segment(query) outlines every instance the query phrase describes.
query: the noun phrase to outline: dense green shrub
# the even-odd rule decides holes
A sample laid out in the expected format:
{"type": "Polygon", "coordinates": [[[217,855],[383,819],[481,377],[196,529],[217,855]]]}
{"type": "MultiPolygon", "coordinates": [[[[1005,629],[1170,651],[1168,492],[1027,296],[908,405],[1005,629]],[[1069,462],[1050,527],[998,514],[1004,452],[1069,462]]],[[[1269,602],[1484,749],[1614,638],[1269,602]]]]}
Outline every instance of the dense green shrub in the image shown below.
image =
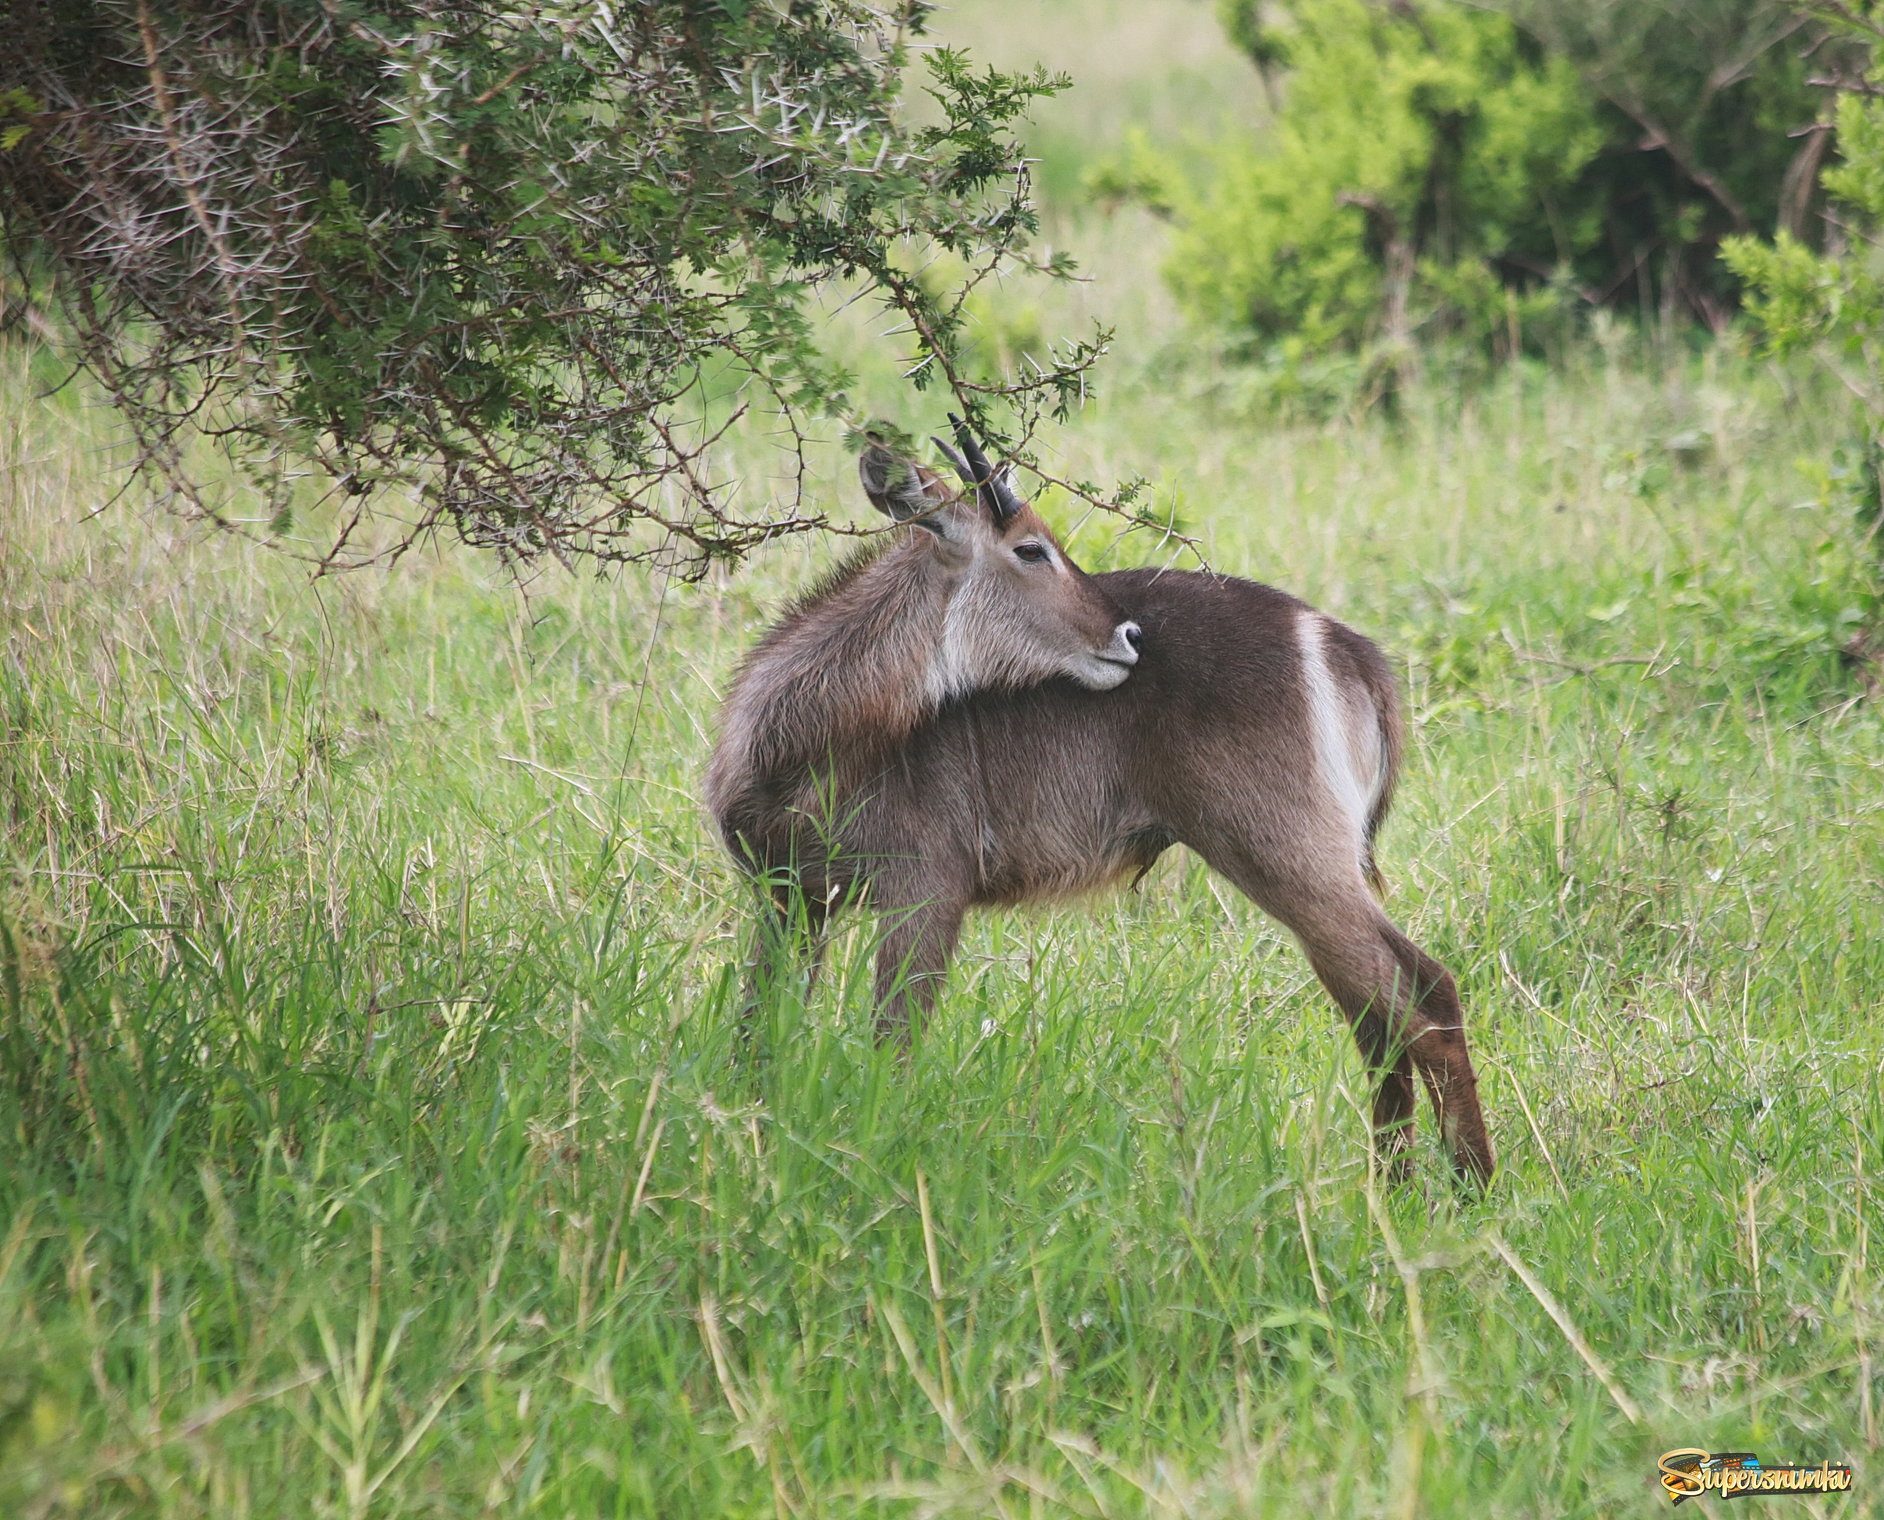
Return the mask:
{"type": "Polygon", "coordinates": [[[1771,352],[1813,352],[1839,376],[1861,413],[1860,434],[1830,465],[1825,484],[1829,492],[1845,497],[1878,559],[1884,516],[1884,286],[1879,249],[1884,248],[1884,72],[1871,50],[1884,35],[1884,2],[1857,0],[1826,11],[1826,21],[1856,46],[1842,70],[1825,75],[1841,90],[1834,110],[1838,158],[1822,175],[1840,237],[1817,250],[1783,227],[1771,241],[1748,235],[1729,239],[1722,249],[1725,261],[1748,285],[1747,313],[1771,352]]]}
{"type": "Polygon", "coordinates": [[[1269,79],[1281,103],[1272,130],[1258,141],[1227,145],[1209,182],[1187,186],[1153,161],[1126,165],[1129,184],[1155,186],[1183,225],[1170,277],[1194,310],[1292,358],[1384,344],[1393,353],[1415,338],[1451,332],[1503,352],[1544,335],[1570,310],[1603,305],[1723,325],[1737,301],[1734,278],[1713,255],[1723,236],[1805,226],[1825,134],[1814,129],[1820,104],[1801,53],[1824,34],[1772,0],[1362,0],[1223,0],[1228,31],[1269,79]]]}
{"type": "Polygon", "coordinates": [[[1286,69],[1286,102],[1269,141],[1226,157],[1220,177],[1188,206],[1171,277],[1198,310],[1309,349],[1409,331],[1442,290],[1457,310],[1485,311],[1484,291],[1452,288],[1475,284],[1484,259],[1508,253],[1549,268],[1554,261],[1547,211],[1595,154],[1601,137],[1573,67],[1537,56],[1505,18],[1448,5],[1411,19],[1361,0],[1307,0],[1291,8],[1289,29],[1238,27],[1255,53],[1286,69]]]}

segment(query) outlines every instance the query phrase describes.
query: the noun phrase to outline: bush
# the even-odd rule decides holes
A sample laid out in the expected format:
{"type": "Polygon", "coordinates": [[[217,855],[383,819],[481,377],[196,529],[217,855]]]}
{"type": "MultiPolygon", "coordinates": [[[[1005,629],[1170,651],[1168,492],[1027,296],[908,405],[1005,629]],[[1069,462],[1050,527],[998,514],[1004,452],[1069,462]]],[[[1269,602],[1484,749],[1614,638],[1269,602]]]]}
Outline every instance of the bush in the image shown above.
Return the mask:
{"type": "Polygon", "coordinates": [[[1884,3],[1864,0],[1826,12],[1827,20],[1851,45],[1840,68],[1828,69],[1825,77],[1840,90],[1834,117],[1839,160],[1823,172],[1824,188],[1833,202],[1838,240],[1817,251],[1784,228],[1770,240],[1748,235],[1729,239],[1722,249],[1725,262],[1747,283],[1747,315],[1768,350],[1776,354],[1813,353],[1840,377],[1860,413],[1859,437],[1838,452],[1825,477],[1826,494],[1846,500],[1876,562],[1884,560],[1884,476],[1884,303],[1884,73],[1871,50],[1884,34],[1884,3]]]}
{"type": "Polygon", "coordinates": [[[1286,101],[1269,142],[1231,157],[1216,182],[1184,210],[1185,229],[1171,268],[1173,283],[1198,311],[1310,351],[1358,344],[1371,337],[1403,338],[1433,317],[1436,296],[1455,311],[1484,312],[1482,277],[1483,259],[1508,252],[1552,266],[1548,220],[1537,213],[1572,182],[1598,148],[1601,137],[1570,65],[1536,57],[1505,18],[1455,7],[1436,8],[1412,20],[1360,0],[1309,0],[1292,8],[1292,28],[1258,31],[1258,56],[1286,60],[1286,101]]]}
{"type": "Polygon", "coordinates": [[[1228,145],[1210,182],[1188,187],[1142,157],[1119,175],[1122,184],[1155,184],[1183,225],[1169,277],[1193,309],[1288,359],[1383,346],[1392,358],[1416,338],[1456,334],[1481,351],[1508,352],[1549,335],[1571,309],[1607,306],[1724,324],[1738,299],[1735,279],[1713,256],[1721,239],[1736,232],[1805,227],[1824,139],[1802,49],[1825,35],[1770,0],[1501,0],[1495,9],[1446,0],[1224,0],[1229,33],[1273,82],[1283,104],[1265,141],[1228,145]]]}

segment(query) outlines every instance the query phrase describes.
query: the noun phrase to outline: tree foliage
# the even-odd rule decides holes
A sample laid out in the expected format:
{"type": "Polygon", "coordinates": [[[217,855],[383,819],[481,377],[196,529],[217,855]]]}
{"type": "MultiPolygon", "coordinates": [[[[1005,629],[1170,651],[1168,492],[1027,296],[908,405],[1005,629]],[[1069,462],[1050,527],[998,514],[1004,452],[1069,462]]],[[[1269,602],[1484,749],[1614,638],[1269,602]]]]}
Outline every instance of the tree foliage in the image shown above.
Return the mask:
{"type": "Polygon", "coordinates": [[[1726,261],[1749,286],[1748,314],[1770,352],[1814,352],[1839,376],[1866,414],[1862,438],[1833,465],[1877,557],[1884,554],[1884,380],[1884,196],[1884,73],[1877,51],[1884,38],[1884,0],[1839,0],[1831,4],[1802,4],[1799,9],[1848,42],[1847,50],[1815,76],[1817,83],[1835,93],[1832,112],[1838,159],[1824,170],[1823,183],[1832,204],[1829,217],[1838,234],[1817,249],[1784,227],[1771,240],[1749,235],[1729,239],[1723,251],[1726,261]]]}
{"type": "Polygon", "coordinates": [[[1550,271],[1557,259],[1548,207],[1560,200],[1599,146],[1600,134],[1573,68],[1527,47],[1508,19],[1452,5],[1394,10],[1363,0],[1298,0],[1260,25],[1253,5],[1230,8],[1235,33],[1278,78],[1284,102],[1268,142],[1230,155],[1222,175],[1188,206],[1171,274],[1178,289],[1203,311],[1308,353],[1378,337],[1401,340],[1432,321],[1436,304],[1478,311],[1489,303],[1457,286],[1485,284],[1490,260],[1550,271]]]}
{"type": "MultiPolygon", "coordinates": [[[[1016,379],[986,375],[964,361],[964,301],[991,273],[1023,262],[1036,221],[1012,125],[1061,80],[980,70],[948,50],[928,55],[933,125],[913,126],[899,108],[902,74],[928,8],[921,0],[637,0],[555,0],[518,9],[489,0],[38,0],[21,9],[0,70],[0,236],[16,282],[75,336],[78,355],[132,425],[142,465],[181,503],[220,517],[231,510],[198,440],[207,435],[265,495],[264,518],[325,489],[357,498],[347,523],[404,513],[401,546],[439,523],[507,556],[680,557],[691,570],[825,520],[804,498],[744,504],[714,470],[714,442],[743,409],[770,409],[800,468],[815,418],[848,413],[847,373],[821,349],[806,297],[832,284],[880,298],[898,317],[914,386],[943,386],[986,436],[1021,451],[1040,417],[1076,401],[1105,338],[1066,345],[1016,379]],[[924,271],[937,253],[962,275],[951,285],[924,271]]],[[[327,561],[356,559],[344,526],[327,561]]]]}
{"type": "Polygon", "coordinates": [[[1804,235],[1825,139],[1806,52],[1837,46],[1820,26],[1769,0],[1222,0],[1227,26],[1282,102],[1266,139],[1232,149],[1210,183],[1168,192],[1184,227],[1171,278],[1196,309],[1292,356],[1454,332],[1505,350],[1551,328],[1570,309],[1603,305],[1724,325],[1734,308],[1738,287],[1714,255],[1723,236],[1784,226],[1804,235]]]}
{"type": "MultiPolygon", "coordinates": [[[[1816,349],[1840,364],[1848,382],[1865,395],[1880,371],[1879,339],[1884,336],[1884,279],[1879,276],[1878,251],[1884,227],[1884,81],[1874,63],[1825,78],[1826,86],[1840,90],[1833,111],[1838,157],[1822,174],[1841,236],[1817,251],[1787,229],[1771,240],[1743,236],[1730,242],[1725,251],[1729,263],[1749,284],[1748,311],[1774,352],[1816,349]]],[[[1884,38],[1884,0],[1863,0],[1823,12],[1834,24],[1867,43],[1884,38]]],[[[1884,412],[1884,392],[1876,409],[1884,412]]]]}

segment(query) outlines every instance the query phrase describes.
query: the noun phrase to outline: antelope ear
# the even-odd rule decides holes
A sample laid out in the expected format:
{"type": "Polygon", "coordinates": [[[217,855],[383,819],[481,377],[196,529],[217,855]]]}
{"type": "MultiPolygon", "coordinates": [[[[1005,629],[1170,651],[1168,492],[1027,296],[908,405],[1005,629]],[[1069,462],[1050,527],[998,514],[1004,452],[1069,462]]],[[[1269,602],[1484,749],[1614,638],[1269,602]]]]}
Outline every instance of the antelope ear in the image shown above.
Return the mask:
{"type": "Polygon", "coordinates": [[[874,508],[898,522],[913,522],[944,537],[944,529],[936,509],[948,504],[954,497],[944,481],[933,472],[887,447],[873,434],[859,461],[859,475],[866,494],[874,508]]]}

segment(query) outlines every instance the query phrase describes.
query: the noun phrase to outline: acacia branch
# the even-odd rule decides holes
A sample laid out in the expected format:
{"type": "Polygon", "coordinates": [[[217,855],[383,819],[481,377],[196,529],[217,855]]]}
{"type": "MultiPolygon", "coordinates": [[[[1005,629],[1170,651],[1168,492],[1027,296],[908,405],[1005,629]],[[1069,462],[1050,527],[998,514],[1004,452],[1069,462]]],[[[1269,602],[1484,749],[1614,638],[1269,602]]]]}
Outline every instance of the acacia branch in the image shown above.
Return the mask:
{"type": "Polygon", "coordinates": [[[988,435],[1027,443],[1044,415],[1078,401],[1105,342],[1077,343],[997,378],[968,361],[967,300],[1020,257],[1034,229],[1029,183],[1006,125],[1047,83],[936,58],[945,125],[914,129],[896,115],[904,38],[920,30],[920,0],[808,0],[790,7],[579,6],[554,18],[484,0],[386,0],[367,18],[330,1],[287,15],[268,0],[145,0],[93,13],[85,0],[45,0],[26,10],[24,144],[0,157],[0,253],[51,279],[55,325],[128,423],[139,469],[178,510],[237,532],[318,504],[347,503],[321,564],[332,570],[377,560],[441,526],[502,556],[678,561],[689,574],[785,534],[834,528],[806,499],[817,396],[840,417],[836,372],[806,314],[803,292],[857,277],[912,324],[918,388],[932,376],[988,435]],[[772,499],[743,503],[724,463],[727,430],[754,408],[776,414],[789,487],[772,499]],[[962,259],[951,289],[926,292],[893,261],[928,246],[962,259]],[[54,45],[59,16],[84,7],[100,45],[82,57],[54,45]],[[705,378],[731,370],[754,389],[735,406],[711,398],[705,378]],[[993,151],[1008,177],[961,169],[993,151]],[[395,532],[390,550],[365,542],[375,522],[395,532]]]}

